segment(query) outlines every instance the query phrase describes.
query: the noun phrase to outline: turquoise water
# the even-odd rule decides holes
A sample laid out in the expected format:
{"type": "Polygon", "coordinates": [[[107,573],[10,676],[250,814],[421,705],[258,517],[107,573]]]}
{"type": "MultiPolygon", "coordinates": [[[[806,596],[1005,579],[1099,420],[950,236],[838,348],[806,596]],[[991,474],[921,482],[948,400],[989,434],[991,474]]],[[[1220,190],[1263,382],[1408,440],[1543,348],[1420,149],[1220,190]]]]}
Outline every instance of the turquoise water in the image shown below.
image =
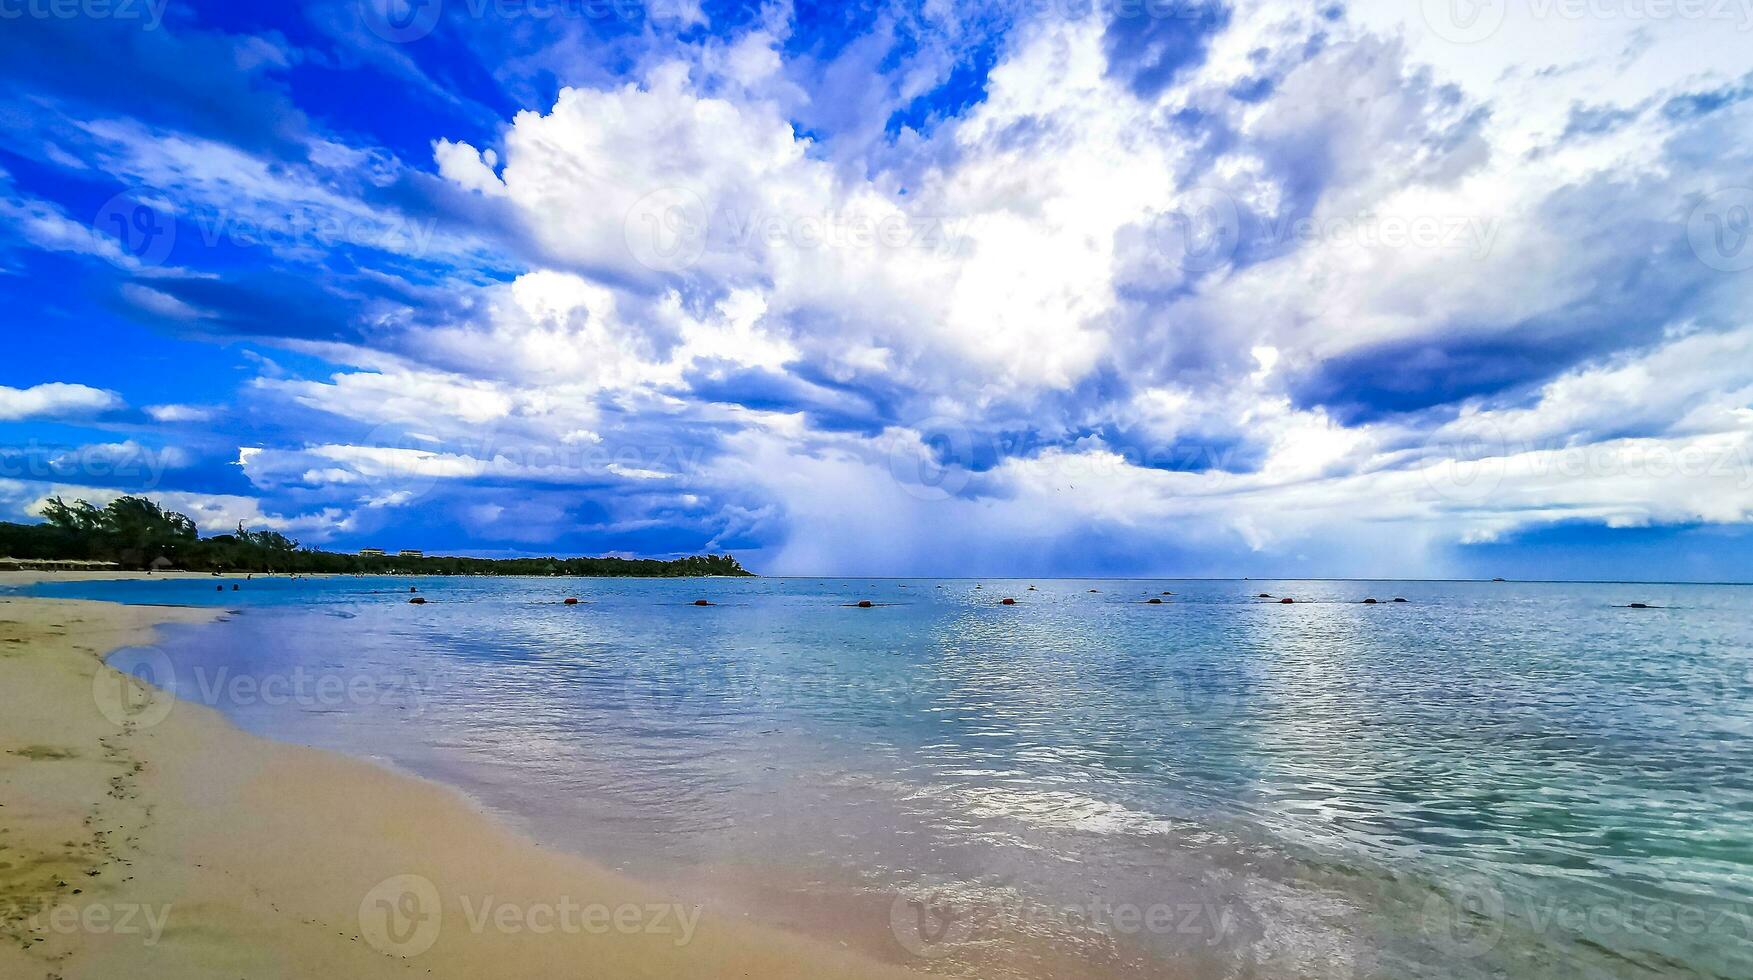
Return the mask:
{"type": "Polygon", "coordinates": [[[52,584],[31,593],[135,602],[214,604],[237,611],[218,625],[171,630],[160,647],[114,658],[261,733],[376,758],[459,786],[537,837],[655,879],[694,883],[786,926],[839,936],[871,953],[927,970],[959,975],[1476,976],[1753,976],[1753,588],[1730,586],[1212,581],[278,579],[218,590],[207,580],[52,584]]]}

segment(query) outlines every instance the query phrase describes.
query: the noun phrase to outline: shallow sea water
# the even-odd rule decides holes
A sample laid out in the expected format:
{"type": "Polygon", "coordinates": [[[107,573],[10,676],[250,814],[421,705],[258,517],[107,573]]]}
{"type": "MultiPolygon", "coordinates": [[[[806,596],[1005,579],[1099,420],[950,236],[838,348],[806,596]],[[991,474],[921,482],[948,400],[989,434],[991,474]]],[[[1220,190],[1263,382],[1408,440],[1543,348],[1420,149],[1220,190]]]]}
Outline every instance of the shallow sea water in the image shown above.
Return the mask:
{"type": "Polygon", "coordinates": [[[29,594],[232,608],[221,624],[168,630],[160,647],[119,652],[111,662],[222,711],[250,731],[375,759],[459,787],[531,835],[611,865],[923,970],[965,976],[1753,976],[1753,587],[1395,582],[748,579],[744,580],[257,578],[235,592],[206,580],[50,583],[29,594]]]}

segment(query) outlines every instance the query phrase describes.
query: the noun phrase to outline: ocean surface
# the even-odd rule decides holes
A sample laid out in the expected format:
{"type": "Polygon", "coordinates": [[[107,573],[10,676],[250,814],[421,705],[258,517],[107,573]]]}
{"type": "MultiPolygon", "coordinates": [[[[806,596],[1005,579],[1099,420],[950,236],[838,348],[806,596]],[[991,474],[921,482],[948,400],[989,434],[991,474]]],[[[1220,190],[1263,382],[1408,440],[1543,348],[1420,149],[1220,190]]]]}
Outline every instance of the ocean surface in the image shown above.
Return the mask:
{"type": "Polygon", "coordinates": [[[958,976],[1488,977],[1753,976],[1753,588],[1739,586],[1297,581],[255,578],[234,591],[211,580],[54,583],[23,590],[38,595],[226,607],[222,623],[169,629],[158,647],[119,652],[112,661],[269,736],[353,753],[454,785],[536,838],[774,922],[927,971],[958,976]]]}

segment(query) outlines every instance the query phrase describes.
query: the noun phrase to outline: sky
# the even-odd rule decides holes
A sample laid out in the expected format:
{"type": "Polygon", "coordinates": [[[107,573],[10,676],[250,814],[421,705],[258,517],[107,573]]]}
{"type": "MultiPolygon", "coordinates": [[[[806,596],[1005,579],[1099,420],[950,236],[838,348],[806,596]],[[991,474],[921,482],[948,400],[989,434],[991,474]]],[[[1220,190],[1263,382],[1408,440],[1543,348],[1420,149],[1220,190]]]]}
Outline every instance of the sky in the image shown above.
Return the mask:
{"type": "Polygon", "coordinates": [[[0,0],[0,520],[37,520],[44,499],[147,493],[218,533],[243,522],[320,546],[484,555],[731,553],[762,574],[1471,577],[1753,581],[1753,0],[1360,0],[1346,4],[1185,0],[929,0],[913,3],[644,0],[319,0],[305,4],[177,0],[0,0]]]}

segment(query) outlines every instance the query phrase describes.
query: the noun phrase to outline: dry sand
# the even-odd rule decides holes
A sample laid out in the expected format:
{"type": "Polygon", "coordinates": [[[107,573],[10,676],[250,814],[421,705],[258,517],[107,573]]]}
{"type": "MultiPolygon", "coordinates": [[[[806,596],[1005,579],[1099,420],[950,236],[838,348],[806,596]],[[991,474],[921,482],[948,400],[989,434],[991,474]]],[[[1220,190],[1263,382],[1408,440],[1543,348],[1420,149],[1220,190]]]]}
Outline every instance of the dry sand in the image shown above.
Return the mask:
{"type": "MultiPolygon", "coordinates": [[[[334,754],[260,739],[238,730],[207,706],[175,701],[103,665],[106,651],[148,642],[155,624],[207,620],[210,610],[0,597],[0,978],[98,978],[421,977],[502,978],[605,977],[899,977],[916,975],[809,939],[709,911],[655,889],[521,837],[446,787],[334,754]]],[[[0,584],[16,584],[39,574],[0,574],[0,584]]]]}

